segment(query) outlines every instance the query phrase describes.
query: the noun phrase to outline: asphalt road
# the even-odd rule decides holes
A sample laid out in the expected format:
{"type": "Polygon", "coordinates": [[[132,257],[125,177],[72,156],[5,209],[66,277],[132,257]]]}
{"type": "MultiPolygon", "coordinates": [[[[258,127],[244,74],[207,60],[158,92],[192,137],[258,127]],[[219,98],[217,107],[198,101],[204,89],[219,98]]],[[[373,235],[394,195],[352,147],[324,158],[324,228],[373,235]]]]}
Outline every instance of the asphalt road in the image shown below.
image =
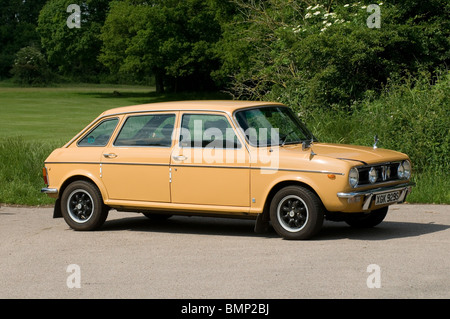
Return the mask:
{"type": "Polygon", "coordinates": [[[366,230],[354,229],[343,223],[325,222],[323,229],[313,241],[289,241],[280,239],[272,229],[267,234],[254,234],[252,221],[214,218],[188,217],[173,217],[167,221],[155,223],[140,214],[112,212],[101,230],[94,232],[77,232],[70,229],[62,219],[52,219],[52,208],[0,207],[0,298],[202,298],[251,298],[296,299],[315,298],[450,298],[450,206],[436,205],[404,205],[392,206],[386,220],[376,228],[366,230]]]}

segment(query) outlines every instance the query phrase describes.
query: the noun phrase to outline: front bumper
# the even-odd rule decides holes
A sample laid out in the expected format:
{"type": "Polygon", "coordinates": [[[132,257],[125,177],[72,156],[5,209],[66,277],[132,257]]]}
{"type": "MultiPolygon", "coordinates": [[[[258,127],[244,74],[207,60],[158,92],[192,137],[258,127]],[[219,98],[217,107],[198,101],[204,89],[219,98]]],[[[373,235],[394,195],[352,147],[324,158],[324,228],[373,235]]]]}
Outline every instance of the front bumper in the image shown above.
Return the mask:
{"type": "Polygon", "coordinates": [[[391,186],[382,187],[374,189],[365,190],[346,193],[341,192],[336,194],[340,198],[346,198],[350,201],[358,197],[363,199],[362,211],[368,210],[372,202],[376,195],[390,192],[401,191],[400,195],[396,203],[401,203],[405,201],[406,197],[411,191],[413,186],[416,184],[412,182],[408,182],[408,183],[391,186]]]}

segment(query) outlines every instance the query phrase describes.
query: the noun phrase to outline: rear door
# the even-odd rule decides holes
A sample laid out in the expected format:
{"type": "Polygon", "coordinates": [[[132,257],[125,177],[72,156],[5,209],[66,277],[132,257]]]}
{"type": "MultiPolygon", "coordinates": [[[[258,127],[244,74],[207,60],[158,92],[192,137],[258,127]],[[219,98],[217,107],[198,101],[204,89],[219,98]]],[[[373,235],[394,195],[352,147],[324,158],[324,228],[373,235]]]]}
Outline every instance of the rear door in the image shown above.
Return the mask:
{"type": "Polygon", "coordinates": [[[176,121],[176,112],[152,112],[147,114],[130,115],[126,117],[121,129],[116,138],[110,146],[105,148],[102,155],[101,164],[102,179],[107,190],[109,199],[129,201],[162,202],[171,202],[170,189],[169,170],[170,158],[172,150],[174,126],[176,121]]]}

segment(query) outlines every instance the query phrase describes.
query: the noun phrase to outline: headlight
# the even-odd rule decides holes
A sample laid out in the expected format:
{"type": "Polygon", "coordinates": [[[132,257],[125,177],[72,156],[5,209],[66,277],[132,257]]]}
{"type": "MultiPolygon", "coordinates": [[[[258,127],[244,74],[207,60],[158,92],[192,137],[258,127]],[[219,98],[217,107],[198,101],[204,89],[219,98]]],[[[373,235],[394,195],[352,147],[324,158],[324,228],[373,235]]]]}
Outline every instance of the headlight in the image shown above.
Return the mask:
{"type": "Polygon", "coordinates": [[[354,188],[358,185],[359,179],[359,174],[357,169],[356,168],[352,168],[349,173],[349,183],[352,188],[354,188]]]}
{"type": "Polygon", "coordinates": [[[405,179],[409,179],[411,176],[411,165],[410,161],[406,160],[402,162],[403,170],[403,178],[405,179]]]}
{"type": "Polygon", "coordinates": [[[374,184],[376,182],[378,178],[378,174],[375,168],[373,167],[372,167],[369,172],[369,179],[370,183],[374,184]]]}
{"type": "Polygon", "coordinates": [[[403,179],[405,174],[404,173],[404,168],[402,163],[400,163],[398,167],[397,174],[399,179],[403,179]]]}
{"type": "Polygon", "coordinates": [[[411,164],[409,160],[406,160],[399,164],[398,171],[398,178],[403,179],[409,179],[411,176],[411,164]]]}

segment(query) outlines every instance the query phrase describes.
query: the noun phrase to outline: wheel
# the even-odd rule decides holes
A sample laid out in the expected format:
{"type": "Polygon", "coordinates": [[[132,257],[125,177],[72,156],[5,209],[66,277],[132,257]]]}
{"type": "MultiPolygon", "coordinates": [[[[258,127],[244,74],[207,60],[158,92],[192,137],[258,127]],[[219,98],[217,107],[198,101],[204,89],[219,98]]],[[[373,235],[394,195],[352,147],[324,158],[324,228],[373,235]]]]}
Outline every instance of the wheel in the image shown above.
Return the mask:
{"type": "Polygon", "coordinates": [[[278,191],[272,200],[270,207],[270,219],[275,230],[283,239],[309,239],[319,231],[323,225],[324,215],[322,204],[318,196],[306,188],[298,186],[289,186],[278,191]]]}
{"type": "Polygon", "coordinates": [[[146,217],[154,221],[164,221],[168,219],[173,215],[169,214],[159,213],[146,212],[141,213],[146,217]]]}
{"type": "Polygon", "coordinates": [[[74,181],[65,189],[61,198],[61,208],[62,214],[66,222],[72,229],[81,231],[86,230],[94,230],[99,228],[105,221],[108,215],[109,208],[103,203],[101,194],[97,187],[92,183],[85,181],[74,181]]]}
{"type": "Polygon", "coordinates": [[[345,220],[347,224],[353,227],[362,228],[368,228],[373,227],[379,224],[383,221],[387,214],[389,206],[373,211],[369,213],[354,214],[350,214],[345,220]]]}

